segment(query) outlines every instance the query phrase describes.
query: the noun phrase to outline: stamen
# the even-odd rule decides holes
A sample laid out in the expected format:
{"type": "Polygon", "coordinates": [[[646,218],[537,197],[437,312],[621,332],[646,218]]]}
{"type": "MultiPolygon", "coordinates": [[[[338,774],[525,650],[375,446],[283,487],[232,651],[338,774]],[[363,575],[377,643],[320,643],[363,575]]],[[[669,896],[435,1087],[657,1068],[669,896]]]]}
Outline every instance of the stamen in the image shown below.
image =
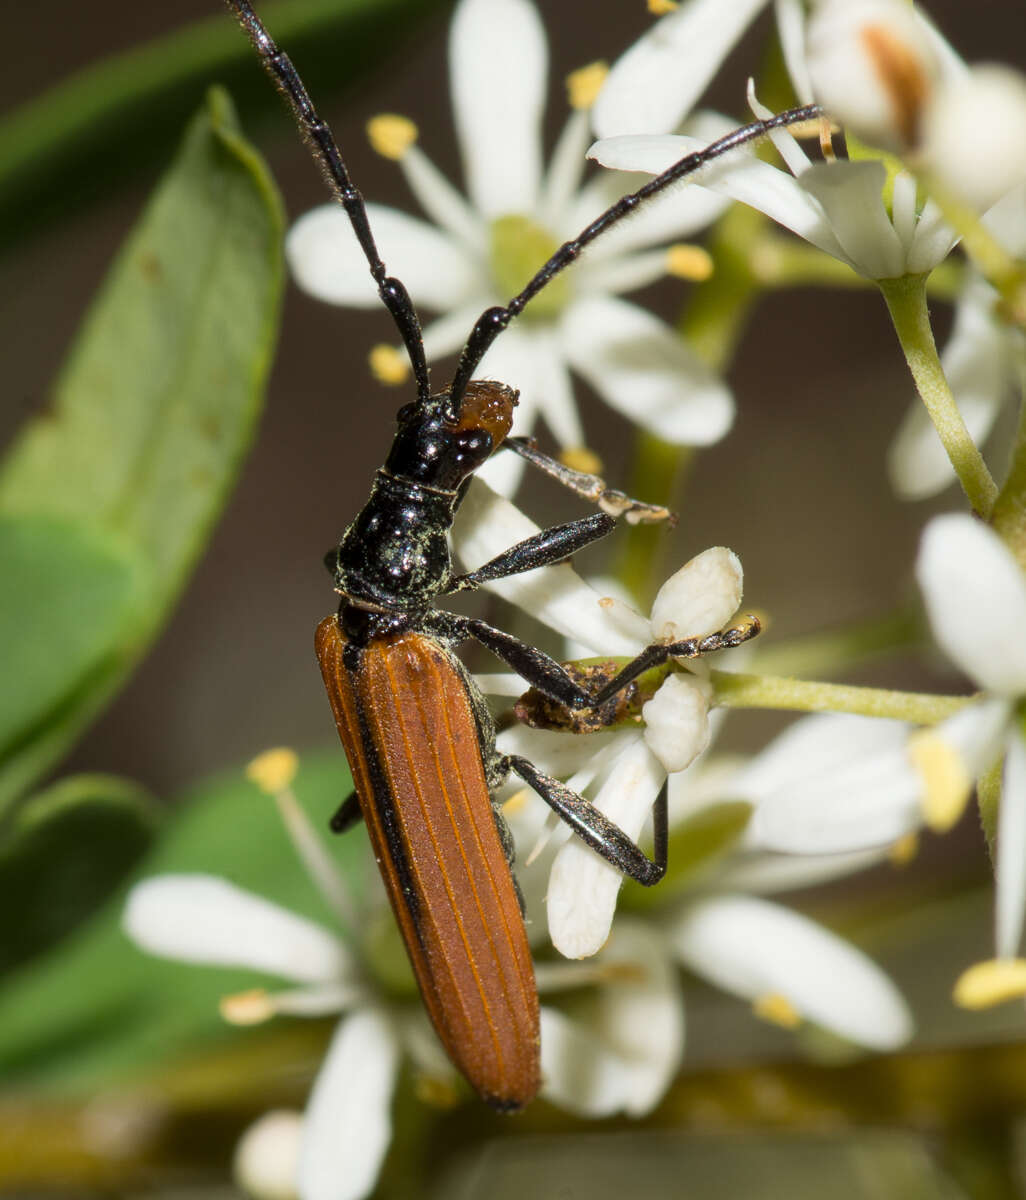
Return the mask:
{"type": "Polygon", "coordinates": [[[902,867],[914,860],[918,853],[920,841],[918,834],[912,831],[897,839],[891,846],[888,852],[889,861],[896,867],[902,867]]]}
{"type": "Polygon", "coordinates": [[[544,962],[535,964],[536,981],[539,993],[562,991],[572,988],[613,984],[637,984],[646,981],[648,974],[641,963],[625,961],[604,963],[600,962],[544,962]]]}
{"type": "Polygon", "coordinates": [[[972,781],[959,753],[932,730],[924,730],[910,736],[907,748],[909,759],[922,778],[924,789],[921,806],[925,822],[933,832],[944,833],[951,829],[961,817],[971,792],[972,781]]]}
{"type": "MultiPolygon", "coordinates": [[[[502,811],[504,815],[514,815],[523,810],[527,803],[530,794],[529,789],[525,787],[520,789],[511,795],[502,805],[502,811]]],[[[521,681],[521,691],[523,686],[521,681]]]]}
{"type": "Polygon", "coordinates": [[[663,16],[675,11],[679,8],[679,0],[647,0],[648,11],[653,15],[658,16],[663,16]]]}
{"type": "Polygon", "coordinates": [[[298,757],[294,751],[288,748],[276,748],[260,754],[250,762],[245,771],[246,777],[266,794],[272,796],[290,787],[298,770],[298,757]]]}
{"type": "Polygon", "coordinates": [[[382,156],[393,161],[399,161],[410,146],[416,143],[420,132],[415,123],[408,118],[395,114],[382,114],[368,120],[366,127],[367,135],[373,149],[382,156]]]}
{"type": "Polygon", "coordinates": [[[589,109],[594,103],[609,73],[609,66],[604,61],[597,61],[568,74],[566,81],[569,105],[577,111],[589,109]]]}
{"type": "Polygon", "coordinates": [[[296,851],[311,878],[332,910],[352,934],[360,928],[356,908],[350,896],[344,880],[303,808],[290,790],[284,790],[274,797],[279,814],[296,851]]]}
{"type": "Polygon", "coordinates": [[[1026,959],[993,959],[975,964],[964,971],[957,981],[953,991],[954,1002],[961,1007],[969,1009],[982,1009],[1026,995],[1026,959]]]}
{"type": "Polygon", "coordinates": [[[410,366],[405,356],[393,346],[386,344],[377,344],[369,353],[369,363],[372,374],[380,382],[387,385],[398,385],[405,382],[410,372],[410,366]]]}
{"type": "Polygon", "coordinates": [[[714,264],[711,255],[703,247],[686,244],[677,244],[667,248],[665,263],[667,273],[678,278],[699,282],[707,280],[714,273],[714,264]]]}
{"type": "Polygon", "coordinates": [[[789,999],[781,993],[769,992],[755,998],[752,1005],[753,1013],[758,1018],[786,1029],[795,1029],[801,1024],[802,1018],[789,999]]]}
{"type": "Polygon", "coordinates": [[[584,446],[575,446],[562,449],[558,456],[558,460],[566,467],[586,474],[595,475],[601,474],[603,464],[601,459],[595,452],[584,446]]]}
{"type": "Polygon", "coordinates": [[[245,1026],[259,1024],[271,1018],[275,1013],[275,1007],[270,995],[266,989],[256,988],[222,997],[219,1003],[219,1010],[223,1019],[234,1025],[245,1026]]]}

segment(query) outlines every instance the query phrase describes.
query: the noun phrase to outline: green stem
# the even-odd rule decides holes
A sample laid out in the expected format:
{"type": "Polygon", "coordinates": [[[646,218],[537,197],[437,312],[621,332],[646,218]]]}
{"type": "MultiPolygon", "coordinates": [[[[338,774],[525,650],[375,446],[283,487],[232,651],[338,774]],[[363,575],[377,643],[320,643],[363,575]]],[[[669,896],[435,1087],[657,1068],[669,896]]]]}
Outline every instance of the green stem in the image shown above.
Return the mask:
{"type": "Polygon", "coordinates": [[[926,297],[925,274],[877,281],[887,304],[900,343],[919,393],[973,509],[984,518],[989,517],[997,496],[997,487],[978,449],[969,434],[941,366],[930,324],[926,297]]]}
{"type": "Polygon", "coordinates": [[[922,627],[918,612],[910,607],[859,623],[817,632],[756,650],[755,664],[760,674],[821,675],[849,669],[853,665],[883,654],[915,647],[922,642],[922,627]]]}
{"type": "Polygon", "coordinates": [[[936,724],[971,703],[974,697],[951,697],[848,685],[841,685],[783,677],[732,673],[715,670],[710,674],[715,690],[715,702],[729,708],[767,708],[809,712],[844,712],[867,716],[894,718],[917,724],[936,724]]]}
{"type": "Polygon", "coordinates": [[[1022,568],[1026,571],[1026,402],[1020,408],[1019,422],[1012,453],[1011,465],[1005,482],[994,505],[991,519],[993,527],[1015,556],[1022,568]]]}
{"type": "MultiPolygon", "coordinates": [[[[704,362],[720,373],[731,360],[760,286],[750,266],[751,248],[767,222],[756,210],[737,204],[731,207],[718,222],[708,247],[715,266],[711,278],[694,292],[679,325],[682,334],[704,362]]],[[[694,453],[693,448],[670,445],[645,432],[639,433],[629,487],[632,494],[679,512],[682,494],[694,453]]],[[[665,560],[668,544],[663,528],[642,524],[627,530],[612,570],[641,605],[647,608],[666,573],[665,560]]]]}

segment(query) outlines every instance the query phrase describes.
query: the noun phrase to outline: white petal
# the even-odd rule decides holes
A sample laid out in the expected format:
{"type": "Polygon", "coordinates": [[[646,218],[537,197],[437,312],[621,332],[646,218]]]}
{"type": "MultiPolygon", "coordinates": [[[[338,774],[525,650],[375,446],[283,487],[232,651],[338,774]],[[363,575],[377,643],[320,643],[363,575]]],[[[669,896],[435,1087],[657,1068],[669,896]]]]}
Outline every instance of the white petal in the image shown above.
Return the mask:
{"type": "Polygon", "coordinates": [[[724,547],[712,547],[694,557],[665,582],[658,592],[652,607],[651,622],[653,636],[657,641],[670,642],[705,636],[723,629],[739,608],[743,590],[743,572],[740,560],[734,552],[724,547]]]}
{"type": "Polygon", "coordinates": [[[547,68],[547,48],[544,30],[535,7],[526,0],[461,0],[450,25],[450,80],[457,131],[462,151],[468,193],[476,207],[488,218],[510,213],[531,214],[537,202],[541,173],[541,121],[544,109],[547,68]]]}
{"type": "MultiPolygon", "coordinates": [[[[549,931],[554,946],[567,958],[581,958],[596,953],[607,940],[615,908],[617,895],[623,880],[622,874],[578,839],[573,837],[560,851],[553,864],[547,901],[549,931]]],[[[666,776],[664,769],[640,738],[635,736],[619,758],[595,798],[594,804],[630,838],[636,841],[666,776]]]]}
{"type": "Polygon", "coordinates": [[[786,66],[799,103],[803,105],[811,103],[813,99],[812,85],[805,50],[805,10],[801,0],[774,0],[778,33],[786,66]]]}
{"type": "Polygon", "coordinates": [[[1019,729],[1010,739],[1002,784],[997,843],[996,882],[996,946],[998,957],[1014,958],[1019,954],[1026,901],[1026,749],[1019,729]]]}
{"type": "Polygon", "coordinates": [[[493,301],[493,297],[486,293],[478,293],[468,303],[429,322],[423,327],[422,334],[426,359],[430,363],[453,353],[462,348],[474,323],[481,312],[493,301]]]}
{"type": "Polygon", "coordinates": [[[911,6],[900,0],[821,0],[808,24],[807,59],[817,101],[840,122],[870,143],[899,153],[916,145],[923,107],[941,71],[931,41],[911,6]]]}
{"type": "MultiPolygon", "coordinates": [[[[753,157],[748,149],[737,149],[692,175],[693,186],[700,186],[750,205],[831,255],[845,262],[849,262],[819,202],[788,173],[753,157]]],[[[615,169],[659,174],[683,157],[708,143],[693,138],[664,136],[657,137],[625,136],[605,139],[590,147],[588,155],[604,166],[615,169]]]]}
{"type": "MultiPolygon", "coordinates": [[[[669,191],[648,201],[637,211],[604,234],[583,256],[577,275],[577,290],[584,292],[591,288],[592,266],[633,251],[687,239],[704,229],[720,216],[730,203],[728,198],[701,187],[684,187],[669,191]]],[[[559,232],[566,238],[574,236],[602,212],[629,191],[638,189],[648,181],[646,174],[602,174],[593,179],[579,192],[575,203],[564,216],[559,232]]]]}
{"type": "Polygon", "coordinates": [[[565,350],[572,365],[611,406],[637,424],[673,444],[709,445],[724,436],[733,421],[734,403],[729,389],[668,326],[638,307],[613,297],[596,297],[575,301],[564,315],[562,326],[565,350]]]}
{"type": "Polygon", "coordinates": [[[253,968],[300,982],[318,983],[344,979],[355,974],[354,964],[344,946],[325,928],[218,877],[198,874],[172,874],[148,878],[131,888],[121,922],[125,931],[139,946],[153,954],[189,962],[253,968]]]}
{"type": "Polygon", "coordinates": [[[993,531],[967,515],[955,514],[934,518],[925,528],[916,568],[934,635],[948,657],[981,686],[1002,695],[1013,696],[1026,692],[1026,640],[1021,633],[1026,626],[1026,579],[1012,555],[993,531]]]}
{"type": "Polygon", "coordinates": [[[390,1108],[398,1063],[398,1043],[388,1018],[375,1009],[362,1009],[341,1021],[317,1078],[307,1108],[300,1162],[300,1194],[304,1200],[361,1200],[372,1192],[391,1138],[392,1126],[390,1108]]]}
{"type": "Polygon", "coordinates": [[[236,1148],[233,1158],[233,1174],[238,1187],[255,1200],[298,1200],[298,1164],[303,1124],[302,1114],[293,1111],[278,1109],[266,1113],[245,1130],[236,1148]]]}
{"type": "Polygon", "coordinates": [[[578,416],[569,373],[561,347],[557,329],[553,324],[526,324],[506,330],[489,351],[477,373],[478,377],[499,379],[519,389],[519,401],[511,433],[515,436],[523,436],[533,431],[537,415],[541,414],[561,445],[578,447],[586,443],[578,416]]]}
{"type": "Polygon", "coordinates": [[[722,62],[767,0],[735,0],[727,6],[720,0],[685,0],[678,10],[657,22],[616,61],[593,109],[594,129],[603,137],[632,132],[665,133],[675,128],[701,95],[722,62]]]}
{"type": "MultiPolygon", "coordinates": [[[[487,584],[486,588],[521,608],[556,631],[577,638],[597,654],[632,655],[648,643],[648,621],[622,602],[594,591],[566,564],[531,571],[487,584]]],[[[454,546],[469,571],[537,532],[539,528],[510,503],[492,492],[476,476],[454,524],[454,546]]]]}
{"type": "MultiPolygon", "coordinates": [[[[416,305],[441,310],[464,304],[470,295],[480,291],[482,269],[464,248],[434,226],[392,208],[371,204],[367,209],[381,258],[402,277],[416,305]]],[[[382,305],[365,259],[344,212],[337,206],[320,206],[305,214],[293,225],[286,238],[286,256],[297,285],[318,299],[341,305],[373,308],[382,305]]]]}
{"type": "Polygon", "coordinates": [[[934,200],[928,199],[920,212],[912,244],[907,252],[906,269],[907,273],[926,273],[946,258],[958,239],[955,233],[947,223],[940,208],[934,200]]]}
{"type": "Polygon", "coordinates": [[[889,845],[845,854],[824,854],[804,855],[768,853],[735,854],[717,870],[716,885],[727,890],[739,890],[760,894],[771,894],[810,887],[855,874],[886,859],[890,851],[889,845]]]}
{"type": "Polygon", "coordinates": [[[488,251],[488,231],[486,223],[419,147],[414,144],[409,147],[398,162],[414,195],[427,216],[457,243],[463,245],[483,263],[488,251]]]}
{"type": "Polygon", "coordinates": [[[543,1080],[542,1095],[556,1105],[582,1116],[597,1117],[612,1115],[622,1109],[627,1085],[627,1072],[623,1058],[611,1048],[604,1045],[589,1028],[572,1020],[557,1010],[544,1005],[541,1009],[541,1060],[543,1080]]]}
{"type": "Polygon", "coordinates": [[[908,762],[904,748],[910,727],[901,722],[838,714],[809,716],[793,724],[735,780],[734,794],[752,799],[757,806],[747,830],[746,845],[795,854],[841,854],[890,844],[904,834],[920,826],[921,781],[908,762]]]}
{"type": "Polygon", "coordinates": [[[906,1041],[912,1032],[911,1017],[903,998],[885,974],[856,948],[803,916],[769,902],[743,895],[714,897],[687,906],[669,934],[672,947],[686,965],[727,991],[752,1000],[769,995],[782,995],[802,1016],[856,1043],[880,1050],[892,1050],[906,1041]]]}
{"type": "Polygon", "coordinates": [[[671,675],[666,679],[653,698],[642,706],[645,743],[662,764],[667,773],[683,771],[705,750],[710,741],[709,708],[712,693],[709,683],[695,676],[671,675]]]}
{"type": "Polygon", "coordinates": [[[984,216],[982,223],[999,241],[1008,251],[1017,257],[1026,256],[1026,181],[1005,196],[988,210],[984,216]]]}
{"type": "Polygon", "coordinates": [[[886,178],[886,168],[878,159],[815,164],[800,177],[799,185],[821,205],[846,256],[860,274],[872,279],[891,278],[904,274],[906,269],[906,253],[894,229],[883,203],[882,193],[886,178]]]}
{"type": "Polygon", "coordinates": [[[970,782],[974,780],[995,763],[1001,753],[1009,732],[1009,724],[1012,714],[1009,702],[999,698],[986,698],[966,706],[933,728],[932,732],[955,751],[970,782]]]}
{"type": "Polygon", "coordinates": [[[594,1018],[586,1025],[574,1023],[551,1010],[542,1009],[542,1061],[545,1097],[580,1115],[597,1116],[623,1111],[632,1116],[643,1116],[659,1101],[679,1067],[684,1041],[684,1008],[677,971],[668,958],[661,937],[637,920],[620,922],[601,958],[602,964],[624,964],[624,975],[600,986],[594,1005],[594,1018]]]}
{"type": "Polygon", "coordinates": [[[618,733],[583,736],[533,728],[520,724],[516,724],[498,734],[497,745],[502,753],[520,755],[529,759],[544,772],[562,779],[578,772],[603,752],[608,741],[619,740],[624,734],[618,733]]]}
{"type": "MultiPolygon", "coordinates": [[[[959,300],[952,333],[942,355],[942,365],[972,440],[979,445],[988,436],[1001,405],[1010,393],[1014,383],[1007,334],[990,313],[996,298],[991,288],[977,277],[959,300]]],[[[955,481],[955,474],[935,428],[920,401],[916,400],[909,409],[890,450],[889,467],[893,483],[900,495],[912,499],[924,498],[936,493],[955,481]]]]}
{"type": "MultiPolygon", "coordinates": [[[[557,229],[566,210],[574,203],[585,162],[585,153],[590,141],[590,115],[588,109],[579,109],[571,112],[565,124],[551,158],[543,183],[536,214],[539,224],[548,229],[557,229]]],[[[570,230],[570,235],[577,233],[588,222],[583,222],[570,230]]]]}

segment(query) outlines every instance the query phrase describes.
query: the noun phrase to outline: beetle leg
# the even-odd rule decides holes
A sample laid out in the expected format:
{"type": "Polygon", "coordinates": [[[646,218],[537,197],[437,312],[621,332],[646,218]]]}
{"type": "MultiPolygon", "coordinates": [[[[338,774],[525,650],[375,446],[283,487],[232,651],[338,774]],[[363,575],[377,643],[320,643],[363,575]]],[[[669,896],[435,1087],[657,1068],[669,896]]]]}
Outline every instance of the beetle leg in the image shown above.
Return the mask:
{"type": "Polygon", "coordinates": [[[671,643],[656,643],[648,647],[629,663],[607,684],[596,693],[591,702],[597,706],[608,700],[644,672],[665,662],[670,658],[694,658],[713,651],[735,647],[760,633],[761,623],[755,615],[749,615],[744,621],[724,631],[671,643]]]}
{"type": "Polygon", "coordinates": [[[645,886],[651,886],[663,879],[667,866],[668,831],[667,786],[661,789],[653,810],[654,845],[653,858],[649,859],[636,843],[586,799],[558,780],[541,772],[529,760],[517,755],[506,756],[503,764],[522,778],[588,846],[621,872],[645,886]]]}
{"type": "Polygon", "coordinates": [[[676,519],[669,509],[635,500],[618,490],[609,488],[599,476],[575,470],[564,465],[554,458],[537,449],[532,439],[517,437],[507,437],[502,444],[582,498],[596,505],[615,519],[623,515],[630,524],[670,521],[674,525],[676,519]]]}
{"type": "Polygon", "coordinates": [[[587,708],[594,704],[594,697],[577,683],[564,668],[547,654],[477,618],[454,617],[452,627],[463,636],[474,638],[510,667],[531,685],[548,697],[571,709],[587,708]]]}
{"type": "Polygon", "coordinates": [[[340,834],[344,833],[358,823],[362,816],[362,812],[359,805],[357,794],[354,790],[341,804],[330,820],[330,828],[333,833],[340,834]]]}
{"type": "Polygon", "coordinates": [[[484,583],[564,561],[583,548],[611,532],[615,525],[615,520],[604,512],[543,530],[516,544],[473,571],[455,578],[449,591],[453,592],[475,588],[484,583]]]}

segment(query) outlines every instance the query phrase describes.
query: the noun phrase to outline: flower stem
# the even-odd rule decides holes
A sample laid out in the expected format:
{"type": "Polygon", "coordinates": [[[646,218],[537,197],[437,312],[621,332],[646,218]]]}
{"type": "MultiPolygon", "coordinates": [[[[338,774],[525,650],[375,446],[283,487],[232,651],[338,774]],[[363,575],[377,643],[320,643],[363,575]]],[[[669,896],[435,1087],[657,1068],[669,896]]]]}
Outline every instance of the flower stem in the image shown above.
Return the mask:
{"type": "Polygon", "coordinates": [[[819,675],[834,673],[883,654],[915,647],[923,641],[922,624],[917,611],[910,606],[866,621],[819,631],[756,650],[755,663],[760,674],[819,675]]]}
{"type": "Polygon", "coordinates": [[[1014,555],[1022,568],[1026,571],[1026,401],[1020,409],[1019,423],[1013,448],[1010,467],[1007,477],[994,505],[991,518],[993,527],[1014,555]]]}
{"type": "Polygon", "coordinates": [[[989,517],[997,496],[997,487],[966,427],[942,368],[930,324],[926,296],[926,275],[911,275],[878,281],[889,310],[898,338],[919,393],[973,509],[984,518],[989,517]]]}
{"type": "Polygon", "coordinates": [[[800,680],[786,677],[731,673],[715,670],[710,674],[715,690],[715,702],[729,708],[769,708],[808,712],[844,712],[867,716],[894,718],[918,724],[935,724],[972,702],[973,696],[956,697],[800,680]]]}

